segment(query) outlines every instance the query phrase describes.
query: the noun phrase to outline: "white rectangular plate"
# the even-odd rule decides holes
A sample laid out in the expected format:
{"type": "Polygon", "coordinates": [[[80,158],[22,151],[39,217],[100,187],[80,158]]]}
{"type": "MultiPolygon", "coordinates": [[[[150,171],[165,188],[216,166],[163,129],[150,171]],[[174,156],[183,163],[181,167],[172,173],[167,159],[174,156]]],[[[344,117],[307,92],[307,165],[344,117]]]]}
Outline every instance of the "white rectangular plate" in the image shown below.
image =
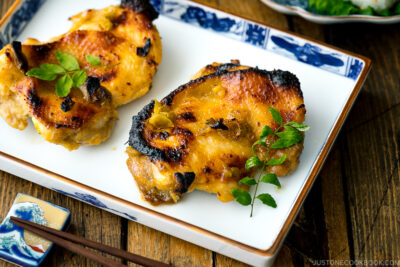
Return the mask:
{"type": "MultiPolygon", "coordinates": [[[[154,22],[162,36],[163,59],[149,93],[143,97],[118,109],[120,118],[110,140],[96,147],[83,147],[71,152],[62,147],[44,141],[31,124],[23,131],[15,130],[0,119],[0,168],[21,177],[107,210],[223,254],[254,265],[269,265],[280,246],[327,155],[340,128],[366,77],[370,64],[368,59],[321,44],[185,0],[154,0],[153,3],[162,15],[154,22]],[[228,62],[232,59],[239,59],[242,64],[270,70],[275,69],[287,70],[297,75],[300,81],[307,111],[306,123],[312,127],[306,135],[304,149],[298,169],[291,175],[281,179],[282,187],[279,191],[268,185],[263,185],[261,191],[271,191],[278,204],[278,208],[262,207],[261,203],[256,204],[254,217],[249,219],[249,207],[244,207],[234,202],[221,204],[214,195],[196,191],[186,195],[182,201],[175,205],[152,206],[142,200],[137,187],[125,164],[127,157],[125,152],[132,116],[153,99],[159,100],[180,85],[189,81],[189,77],[204,66],[213,62],[228,62]]],[[[115,0],[27,0],[20,2],[0,27],[0,43],[6,44],[14,39],[21,40],[31,37],[44,41],[67,31],[70,25],[68,17],[89,8],[102,8],[119,2],[115,0]],[[36,5],[42,5],[36,12],[36,5]]]]}

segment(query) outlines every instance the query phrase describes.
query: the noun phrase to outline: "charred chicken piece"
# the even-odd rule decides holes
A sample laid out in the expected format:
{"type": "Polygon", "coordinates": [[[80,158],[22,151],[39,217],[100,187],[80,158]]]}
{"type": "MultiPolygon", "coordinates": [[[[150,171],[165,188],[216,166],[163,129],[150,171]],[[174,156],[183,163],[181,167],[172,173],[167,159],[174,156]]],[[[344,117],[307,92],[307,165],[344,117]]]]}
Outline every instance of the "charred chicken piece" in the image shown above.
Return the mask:
{"type": "MultiPolygon", "coordinates": [[[[238,62],[234,63],[222,64],[215,63],[204,68],[192,80],[173,91],[160,102],[153,101],[146,106],[134,117],[130,133],[127,164],[145,199],[154,205],[177,202],[185,193],[197,189],[216,194],[221,201],[232,201],[231,189],[239,187],[238,181],[249,174],[245,168],[245,162],[252,154],[252,145],[257,139],[263,127],[267,125],[274,129],[278,127],[268,111],[268,107],[273,107],[281,113],[284,123],[295,121],[300,123],[304,121],[306,112],[299,82],[295,75],[281,70],[268,71],[242,66],[238,62]]],[[[289,174],[297,167],[303,144],[299,143],[289,148],[270,150],[270,157],[279,157],[286,153],[287,158],[284,164],[270,167],[267,171],[282,176],[289,174]]],[[[265,153],[262,147],[257,147],[259,153],[265,153]]]]}
{"type": "Polygon", "coordinates": [[[150,88],[153,76],[161,60],[162,53],[160,36],[151,21],[157,17],[157,13],[147,0],[126,0],[119,6],[112,6],[99,10],[88,10],[70,18],[73,24],[68,32],[43,43],[33,39],[29,39],[23,44],[15,42],[4,47],[0,52],[0,115],[10,126],[22,130],[27,126],[29,116],[38,131],[47,141],[62,145],[71,150],[76,149],[81,145],[97,145],[106,140],[110,135],[118,116],[115,108],[144,95],[150,88]],[[45,81],[32,77],[27,77],[26,72],[43,64],[58,64],[54,51],[60,51],[71,55],[76,58],[81,69],[85,69],[89,78],[80,88],[73,88],[67,98],[59,98],[55,93],[55,81],[45,81]],[[88,54],[96,56],[101,60],[101,66],[91,66],[86,59],[88,54]]]}

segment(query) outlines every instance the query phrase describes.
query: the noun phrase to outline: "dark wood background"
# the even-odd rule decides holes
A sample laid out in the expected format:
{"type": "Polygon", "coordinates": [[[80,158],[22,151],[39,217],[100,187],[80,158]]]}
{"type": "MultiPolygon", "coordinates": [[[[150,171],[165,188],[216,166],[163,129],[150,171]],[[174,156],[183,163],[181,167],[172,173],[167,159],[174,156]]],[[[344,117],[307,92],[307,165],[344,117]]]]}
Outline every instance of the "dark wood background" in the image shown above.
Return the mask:
{"type": "MultiPolygon", "coordinates": [[[[275,266],[310,266],[317,260],[400,260],[400,180],[399,176],[400,112],[400,24],[394,25],[350,24],[324,26],[309,22],[297,17],[285,16],[270,9],[257,0],[197,0],[283,29],[290,30],[368,57],[372,59],[373,65],[371,72],[320,174],[286,240],[276,260],[275,266]]],[[[179,266],[245,266],[236,261],[189,243],[111,214],[62,195],[9,174],[0,171],[0,218],[4,217],[17,193],[23,192],[72,210],[72,225],[71,232],[107,244],[179,266]]],[[[56,247],[50,256],[48,266],[98,266],[96,263],[56,247]]],[[[2,15],[15,0],[0,0],[0,12],[2,15]]],[[[7,266],[7,263],[1,262],[0,266],[7,266]]]]}

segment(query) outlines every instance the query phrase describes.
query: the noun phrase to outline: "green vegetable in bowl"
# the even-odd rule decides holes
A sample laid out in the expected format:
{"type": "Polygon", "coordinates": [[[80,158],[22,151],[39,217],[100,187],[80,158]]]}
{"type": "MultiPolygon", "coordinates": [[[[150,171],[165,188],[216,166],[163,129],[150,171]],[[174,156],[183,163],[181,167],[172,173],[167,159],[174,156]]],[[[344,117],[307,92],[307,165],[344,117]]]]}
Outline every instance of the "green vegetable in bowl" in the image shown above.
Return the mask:
{"type": "Polygon", "coordinates": [[[347,0],[309,0],[309,5],[308,9],[312,12],[325,15],[336,16],[343,16],[356,14],[376,16],[385,16],[400,15],[400,3],[398,3],[391,8],[379,11],[374,10],[371,6],[363,9],[353,4],[347,0]]]}

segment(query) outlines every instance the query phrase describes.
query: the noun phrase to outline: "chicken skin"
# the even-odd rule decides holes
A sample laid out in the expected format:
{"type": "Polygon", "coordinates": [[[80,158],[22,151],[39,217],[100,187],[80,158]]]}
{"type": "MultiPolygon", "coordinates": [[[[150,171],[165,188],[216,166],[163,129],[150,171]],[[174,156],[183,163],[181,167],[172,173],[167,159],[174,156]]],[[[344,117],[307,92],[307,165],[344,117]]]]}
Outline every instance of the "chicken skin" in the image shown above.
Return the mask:
{"type": "Polygon", "coordinates": [[[112,6],[99,10],[87,10],[70,18],[73,24],[68,32],[45,43],[40,42],[34,39],[27,39],[24,44],[14,42],[4,47],[0,52],[0,115],[10,126],[22,130],[27,126],[30,116],[39,133],[49,142],[62,145],[70,150],[76,149],[81,145],[97,145],[108,139],[118,118],[116,108],[144,95],[149,89],[162,56],[161,39],[156,28],[151,22],[159,15],[147,1],[141,0],[122,1],[121,6],[112,6]],[[55,92],[56,81],[47,81],[27,76],[27,71],[37,68],[42,64],[59,64],[56,55],[56,50],[73,56],[78,61],[80,69],[85,70],[88,78],[79,88],[73,88],[67,97],[58,97],[55,92]],[[87,55],[92,55],[100,59],[101,64],[97,66],[91,65],[87,59],[87,55]]]}
{"type": "MultiPolygon", "coordinates": [[[[245,161],[253,155],[252,144],[256,141],[264,126],[268,125],[274,130],[280,126],[273,119],[267,107],[273,107],[281,113],[284,123],[292,121],[300,123],[304,121],[306,111],[299,82],[295,75],[281,70],[267,71],[240,65],[237,60],[231,63],[221,64],[215,63],[204,68],[194,76],[192,80],[176,89],[159,102],[154,100],[146,106],[134,117],[130,133],[127,164],[144,198],[154,205],[177,202],[186,193],[197,189],[213,193],[223,202],[234,200],[230,190],[239,188],[238,181],[244,177],[252,174],[245,170],[245,161]]],[[[298,166],[303,143],[301,142],[288,148],[271,150],[268,158],[275,158],[287,155],[286,161],[281,165],[268,167],[266,171],[281,176],[287,175],[298,166]]],[[[265,153],[264,147],[256,146],[257,153],[265,153]]]]}

